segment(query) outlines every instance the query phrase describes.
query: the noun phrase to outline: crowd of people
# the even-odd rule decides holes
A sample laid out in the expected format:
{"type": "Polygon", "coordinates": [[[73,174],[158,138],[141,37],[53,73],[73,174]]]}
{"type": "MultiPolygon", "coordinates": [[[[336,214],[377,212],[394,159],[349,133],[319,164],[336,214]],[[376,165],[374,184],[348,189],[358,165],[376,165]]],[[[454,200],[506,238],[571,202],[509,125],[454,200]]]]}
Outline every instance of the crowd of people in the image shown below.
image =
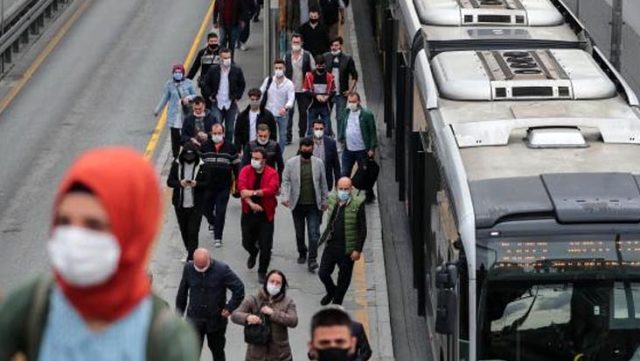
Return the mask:
{"type": "Polygon", "coordinates": [[[157,117],[165,107],[173,160],[165,185],[173,189],[172,202],[186,256],[173,314],[165,301],[151,293],[148,259],[161,219],[161,199],[154,168],[136,152],[119,147],[90,151],[75,162],[61,184],[55,204],[51,237],[46,246],[53,268],[53,277],[43,276],[12,293],[0,305],[0,359],[5,360],[19,352],[31,360],[143,360],[198,360],[205,338],[215,361],[225,361],[226,328],[229,320],[245,328],[246,360],[293,360],[287,330],[299,325],[295,301],[286,293],[289,286],[285,273],[270,267],[278,203],[290,210],[293,220],[298,258],[291,261],[302,265],[324,285],[325,295],[317,302],[323,307],[312,317],[308,359],[321,361],[368,360],[372,353],[362,325],[352,320],[341,306],[350,285],[354,265],[361,257],[367,234],[365,204],[375,201],[373,189],[363,189],[364,197],[355,189],[351,178],[355,166],[375,156],[378,139],[373,115],[363,106],[357,90],[358,76],[353,58],[343,51],[342,28],[346,3],[342,0],[282,0],[278,31],[289,50],[273,63],[273,74],[247,91],[243,69],[234,61],[250,35],[250,22],[259,20],[260,4],[251,0],[217,0],[214,13],[214,29],[187,72],[183,64],[175,64],[154,113],[157,117]],[[256,269],[260,290],[246,296],[244,282],[230,267],[199,244],[202,219],[206,219],[214,248],[223,247],[227,206],[232,198],[241,202],[241,244],[248,254],[246,268],[256,269]],[[294,125],[299,138],[294,157],[285,160],[285,151],[293,142],[294,125]],[[240,112],[238,103],[246,98],[248,106],[240,112]],[[338,268],[338,277],[334,283],[333,272],[338,268]]]}

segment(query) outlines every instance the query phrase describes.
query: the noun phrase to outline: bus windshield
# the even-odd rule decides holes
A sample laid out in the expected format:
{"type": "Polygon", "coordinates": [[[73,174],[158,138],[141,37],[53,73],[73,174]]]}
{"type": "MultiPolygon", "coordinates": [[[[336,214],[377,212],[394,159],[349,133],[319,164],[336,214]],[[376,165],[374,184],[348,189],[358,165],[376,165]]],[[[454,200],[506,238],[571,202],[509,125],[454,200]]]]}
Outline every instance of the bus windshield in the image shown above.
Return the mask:
{"type": "Polygon", "coordinates": [[[640,238],[613,236],[607,239],[601,237],[561,238],[545,240],[496,239],[478,246],[479,323],[479,360],[506,361],[554,361],[629,360],[640,361],[640,238]]]}

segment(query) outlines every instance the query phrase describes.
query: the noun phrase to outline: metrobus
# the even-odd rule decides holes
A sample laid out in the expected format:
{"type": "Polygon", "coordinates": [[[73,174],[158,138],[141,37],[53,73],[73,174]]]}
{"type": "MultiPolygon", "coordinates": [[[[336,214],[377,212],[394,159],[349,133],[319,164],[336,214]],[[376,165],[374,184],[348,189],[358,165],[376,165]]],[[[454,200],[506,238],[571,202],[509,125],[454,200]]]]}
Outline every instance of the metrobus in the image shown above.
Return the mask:
{"type": "Polygon", "coordinates": [[[534,361],[581,360],[640,360],[640,111],[638,98],[590,37],[588,31],[560,0],[396,0],[388,11],[384,27],[385,58],[385,120],[395,136],[396,171],[401,197],[405,202],[411,225],[415,284],[419,292],[419,312],[427,318],[434,360],[534,361]]]}

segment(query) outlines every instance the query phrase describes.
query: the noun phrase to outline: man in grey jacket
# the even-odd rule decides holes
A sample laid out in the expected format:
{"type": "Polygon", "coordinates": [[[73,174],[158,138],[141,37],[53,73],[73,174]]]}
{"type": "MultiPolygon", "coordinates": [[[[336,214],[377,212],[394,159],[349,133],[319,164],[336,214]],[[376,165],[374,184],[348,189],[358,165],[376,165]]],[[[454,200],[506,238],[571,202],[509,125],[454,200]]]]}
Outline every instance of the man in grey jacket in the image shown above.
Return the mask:
{"type": "Polygon", "coordinates": [[[300,139],[299,155],[293,157],[287,161],[283,174],[281,188],[282,204],[292,210],[298,251],[299,253],[298,264],[305,264],[308,252],[308,270],[313,273],[318,268],[317,257],[320,232],[320,226],[322,219],[322,212],[327,209],[328,189],[324,165],[321,159],[313,156],[314,141],[309,138],[300,139]],[[309,245],[308,249],[305,242],[305,223],[308,229],[309,245]]]}

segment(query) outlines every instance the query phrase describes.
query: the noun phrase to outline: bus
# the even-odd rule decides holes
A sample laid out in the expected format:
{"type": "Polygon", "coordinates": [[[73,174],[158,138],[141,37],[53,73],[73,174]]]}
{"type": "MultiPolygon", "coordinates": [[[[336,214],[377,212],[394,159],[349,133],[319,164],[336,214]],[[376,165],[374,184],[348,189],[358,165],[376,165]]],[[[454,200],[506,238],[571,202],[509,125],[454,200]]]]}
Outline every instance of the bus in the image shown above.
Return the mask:
{"type": "Polygon", "coordinates": [[[591,38],[586,28],[560,0],[395,0],[385,11],[382,37],[385,78],[385,120],[389,136],[396,137],[396,180],[410,220],[415,284],[418,291],[419,313],[426,318],[434,360],[535,361],[640,360],[640,111],[638,98],[591,38]]]}

